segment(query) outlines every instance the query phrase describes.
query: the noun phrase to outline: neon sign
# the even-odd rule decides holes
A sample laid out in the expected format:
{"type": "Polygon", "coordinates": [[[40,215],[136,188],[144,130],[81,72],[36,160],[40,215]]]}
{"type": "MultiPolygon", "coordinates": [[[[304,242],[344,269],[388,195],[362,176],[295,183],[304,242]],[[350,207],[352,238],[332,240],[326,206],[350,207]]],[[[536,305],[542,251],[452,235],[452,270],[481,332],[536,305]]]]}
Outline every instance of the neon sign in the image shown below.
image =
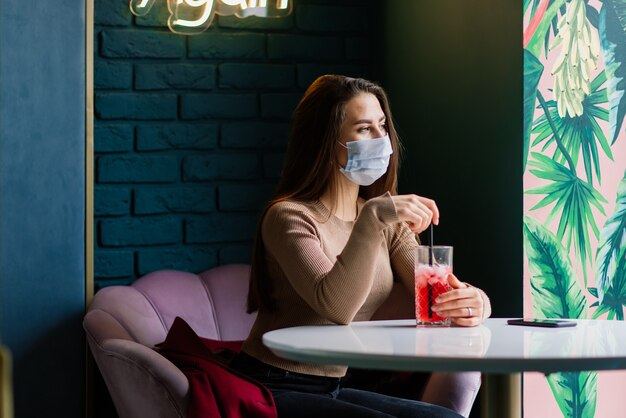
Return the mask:
{"type": "MultiPolygon", "coordinates": [[[[168,26],[172,32],[180,34],[190,35],[204,32],[210,25],[216,13],[222,16],[234,15],[241,18],[250,16],[271,17],[281,17],[289,15],[293,9],[290,0],[167,0],[170,15],[168,19],[168,26]]],[[[157,0],[130,0],[130,8],[132,13],[137,16],[145,16],[157,0]]]]}

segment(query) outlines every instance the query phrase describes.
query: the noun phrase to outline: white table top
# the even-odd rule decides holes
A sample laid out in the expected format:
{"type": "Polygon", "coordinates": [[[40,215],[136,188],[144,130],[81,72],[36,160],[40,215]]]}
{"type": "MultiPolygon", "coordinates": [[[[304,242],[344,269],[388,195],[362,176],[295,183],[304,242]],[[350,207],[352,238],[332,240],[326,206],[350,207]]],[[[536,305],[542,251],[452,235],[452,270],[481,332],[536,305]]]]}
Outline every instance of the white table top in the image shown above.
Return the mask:
{"type": "Polygon", "coordinates": [[[490,373],[507,373],[525,371],[538,371],[543,372],[626,369],[626,321],[577,320],[577,326],[569,328],[545,328],[507,325],[506,319],[492,318],[479,327],[469,328],[454,327],[444,328],[427,328],[415,327],[415,320],[356,322],[346,326],[329,325],[325,326],[305,326],[277,330],[266,333],[263,337],[263,343],[279,356],[293,360],[312,363],[345,365],[354,367],[412,371],[480,371],[490,373]]]}

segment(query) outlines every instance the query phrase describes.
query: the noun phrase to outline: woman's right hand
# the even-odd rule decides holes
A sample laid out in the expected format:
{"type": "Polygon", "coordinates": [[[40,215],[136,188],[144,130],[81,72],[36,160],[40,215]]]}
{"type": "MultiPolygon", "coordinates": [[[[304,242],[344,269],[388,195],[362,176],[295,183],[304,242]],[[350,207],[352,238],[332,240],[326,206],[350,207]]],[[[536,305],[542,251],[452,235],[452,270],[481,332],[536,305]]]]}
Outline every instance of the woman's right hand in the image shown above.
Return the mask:
{"type": "Polygon", "coordinates": [[[407,223],[412,232],[416,233],[420,233],[427,229],[431,223],[438,225],[439,221],[439,211],[434,200],[412,194],[410,195],[396,195],[392,197],[399,220],[407,223]]]}

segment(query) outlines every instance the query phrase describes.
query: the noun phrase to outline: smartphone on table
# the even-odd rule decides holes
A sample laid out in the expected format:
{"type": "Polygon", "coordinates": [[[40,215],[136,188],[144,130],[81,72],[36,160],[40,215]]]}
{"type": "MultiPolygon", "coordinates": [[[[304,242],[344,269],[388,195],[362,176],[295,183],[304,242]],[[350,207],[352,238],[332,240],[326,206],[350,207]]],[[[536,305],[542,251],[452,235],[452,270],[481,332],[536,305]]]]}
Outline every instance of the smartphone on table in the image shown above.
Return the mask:
{"type": "Polygon", "coordinates": [[[506,322],[510,325],[532,326],[552,328],[571,327],[576,326],[576,322],[568,320],[558,319],[547,319],[525,318],[520,318],[518,319],[510,319],[506,322]]]}

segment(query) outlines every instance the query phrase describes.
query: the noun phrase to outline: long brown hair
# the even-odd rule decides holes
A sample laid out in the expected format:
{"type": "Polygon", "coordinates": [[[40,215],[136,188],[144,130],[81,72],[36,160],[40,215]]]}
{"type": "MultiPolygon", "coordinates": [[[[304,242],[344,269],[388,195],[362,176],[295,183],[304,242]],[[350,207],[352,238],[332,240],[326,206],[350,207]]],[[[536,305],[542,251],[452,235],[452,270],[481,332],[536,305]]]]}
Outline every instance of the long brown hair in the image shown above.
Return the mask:
{"type": "Polygon", "coordinates": [[[378,99],[387,121],[387,130],[393,149],[387,172],[370,186],[360,186],[358,195],[366,200],[380,195],[388,191],[393,194],[397,194],[397,173],[399,164],[400,144],[393,122],[386,94],[380,86],[368,80],[337,75],[324,75],[316,79],[305,92],[294,112],[287,150],[280,180],[276,191],[272,199],[265,208],[258,224],[253,253],[251,275],[247,306],[249,314],[259,309],[275,310],[275,302],[271,296],[271,283],[267,273],[265,251],[261,234],[261,226],[268,209],[276,203],[287,200],[309,202],[316,201],[330,188],[331,196],[337,197],[338,191],[337,175],[340,167],[337,157],[336,148],[340,133],[340,129],[345,117],[345,104],[357,95],[364,93],[371,93],[378,99]]]}

